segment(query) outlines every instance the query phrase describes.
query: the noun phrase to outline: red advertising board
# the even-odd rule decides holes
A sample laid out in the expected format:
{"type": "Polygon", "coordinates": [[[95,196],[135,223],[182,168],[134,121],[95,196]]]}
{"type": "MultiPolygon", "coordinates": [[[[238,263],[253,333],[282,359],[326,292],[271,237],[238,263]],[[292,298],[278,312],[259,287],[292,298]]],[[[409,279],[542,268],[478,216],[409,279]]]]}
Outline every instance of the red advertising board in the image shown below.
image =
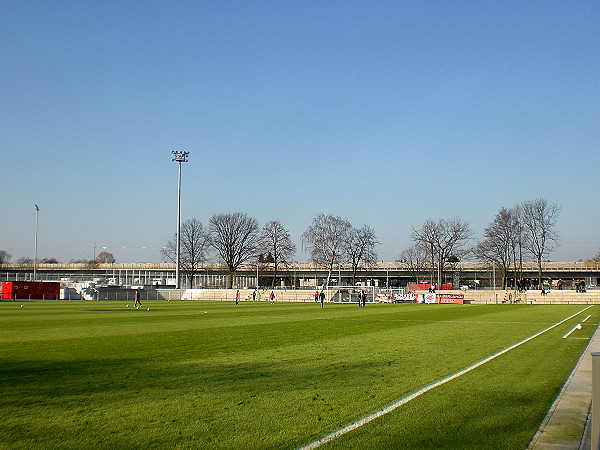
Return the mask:
{"type": "Polygon", "coordinates": [[[437,294],[436,297],[436,303],[449,304],[463,304],[464,302],[464,295],[462,294],[437,294]]]}
{"type": "Polygon", "coordinates": [[[0,298],[6,300],[27,299],[36,300],[40,299],[45,300],[49,299],[54,300],[58,300],[60,296],[60,283],[54,282],[32,282],[9,281],[1,283],[0,298]]]}

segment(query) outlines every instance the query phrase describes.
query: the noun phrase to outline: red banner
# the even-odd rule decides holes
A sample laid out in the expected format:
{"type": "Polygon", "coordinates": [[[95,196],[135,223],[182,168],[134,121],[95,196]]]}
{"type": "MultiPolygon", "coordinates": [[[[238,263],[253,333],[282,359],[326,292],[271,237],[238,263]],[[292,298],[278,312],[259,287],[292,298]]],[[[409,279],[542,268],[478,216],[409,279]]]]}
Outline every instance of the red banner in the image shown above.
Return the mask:
{"type": "Polygon", "coordinates": [[[437,294],[436,298],[436,302],[438,303],[447,304],[463,304],[464,302],[464,295],[462,294],[437,294]]]}

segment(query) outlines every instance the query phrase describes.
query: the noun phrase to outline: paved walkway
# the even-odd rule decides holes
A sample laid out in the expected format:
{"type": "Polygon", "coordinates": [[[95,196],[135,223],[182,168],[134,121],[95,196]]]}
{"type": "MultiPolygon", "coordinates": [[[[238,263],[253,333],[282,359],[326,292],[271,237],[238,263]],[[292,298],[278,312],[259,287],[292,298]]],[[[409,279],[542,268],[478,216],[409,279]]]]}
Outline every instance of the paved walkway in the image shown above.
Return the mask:
{"type": "Polygon", "coordinates": [[[598,327],[584,352],[542,424],[530,444],[529,448],[539,450],[547,449],[574,450],[587,450],[591,448],[588,430],[588,422],[591,424],[592,374],[592,352],[600,352],[600,332],[598,327]]]}

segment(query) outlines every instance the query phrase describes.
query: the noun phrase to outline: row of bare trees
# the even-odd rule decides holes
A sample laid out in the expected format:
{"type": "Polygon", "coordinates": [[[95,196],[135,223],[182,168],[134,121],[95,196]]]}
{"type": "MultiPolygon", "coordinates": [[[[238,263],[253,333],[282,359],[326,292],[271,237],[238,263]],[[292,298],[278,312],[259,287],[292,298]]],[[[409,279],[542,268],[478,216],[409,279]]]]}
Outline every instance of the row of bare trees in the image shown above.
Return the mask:
{"type": "Polygon", "coordinates": [[[542,260],[552,251],[559,240],[555,227],[560,211],[560,207],[543,199],[538,199],[531,201],[527,201],[509,208],[501,208],[492,222],[484,231],[484,239],[474,247],[474,255],[482,260],[498,265],[501,270],[503,288],[506,288],[510,267],[513,268],[514,281],[517,286],[522,278],[522,263],[525,256],[531,256],[538,264],[538,288],[542,290],[542,260]]]}
{"type": "MultiPolygon", "coordinates": [[[[193,218],[184,222],[181,227],[180,263],[182,272],[191,280],[198,272],[202,263],[208,261],[211,251],[226,265],[229,275],[228,287],[232,288],[234,275],[242,264],[261,260],[272,264],[273,268],[272,287],[274,287],[278,271],[281,267],[292,263],[296,252],[296,247],[292,242],[289,231],[277,220],[269,221],[259,230],[258,221],[242,212],[215,214],[210,220],[207,230],[198,219],[193,218]]],[[[303,246],[310,251],[313,262],[326,264],[329,271],[327,281],[328,285],[334,265],[343,262],[351,262],[353,271],[353,283],[360,263],[375,262],[377,257],[374,249],[377,242],[373,228],[366,225],[361,228],[354,228],[347,220],[337,216],[319,214],[301,237],[303,246]]],[[[176,235],[161,251],[164,260],[176,262],[176,235]]]]}
{"type": "Polygon", "coordinates": [[[302,235],[302,246],[309,251],[313,262],[326,265],[328,272],[326,286],[329,285],[334,265],[344,262],[351,264],[353,283],[355,284],[357,271],[361,263],[375,263],[377,259],[375,248],[378,242],[373,228],[365,224],[360,228],[353,227],[349,221],[338,216],[321,214],[313,219],[312,223],[302,235]]]}
{"type": "MultiPolygon", "coordinates": [[[[501,208],[494,219],[484,231],[483,239],[473,247],[468,247],[473,235],[469,223],[459,218],[427,220],[418,228],[413,226],[411,236],[413,245],[400,253],[400,261],[407,262],[416,276],[427,267],[431,272],[431,281],[437,279],[437,284],[441,286],[444,271],[470,253],[480,260],[488,261],[500,269],[504,289],[512,267],[516,284],[521,278],[521,264],[525,258],[533,258],[538,264],[538,275],[540,290],[542,285],[542,261],[559,241],[554,228],[561,208],[542,199],[524,202],[511,208],[501,208]]],[[[279,268],[293,262],[296,251],[288,230],[277,220],[269,221],[260,229],[257,220],[242,212],[213,214],[206,229],[198,219],[192,218],[182,224],[180,260],[182,272],[191,280],[213,253],[225,264],[229,273],[229,287],[232,287],[234,274],[243,263],[264,261],[273,264],[273,287],[279,268]]],[[[351,263],[354,284],[361,263],[372,263],[378,261],[375,249],[378,242],[373,228],[367,225],[355,229],[347,219],[338,216],[318,214],[301,237],[302,247],[310,253],[312,261],[326,266],[328,270],[327,285],[329,285],[334,265],[342,263],[351,263]]],[[[176,236],[161,251],[164,260],[176,262],[176,236]]],[[[97,262],[115,262],[112,254],[104,252],[97,257],[97,262]]],[[[0,251],[0,264],[9,262],[10,255],[5,251],[0,251]]],[[[600,261],[600,250],[595,258],[600,261]]]]}
{"type": "MultiPolygon", "coordinates": [[[[85,263],[92,267],[100,263],[114,263],[116,261],[112,253],[104,251],[98,254],[95,260],[91,260],[79,259],[81,260],[72,259],[69,263],[85,263]]],[[[0,250],[0,268],[3,264],[7,264],[12,258],[11,254],[4,250],[0,250]]],[[[34,259],[30,257],[21,257],[16,260],[16,264],[25,265],[34,265],[34,259]]],[[[37,262],[41,264],[60,264],[60,261],[56,258],[51,257],[39,259],[37,262]]]]}
{"type": "MultiPolygon", "coordinates": [[[[245,263],[255,260],[259,255],[266,254],[270,255],[269,261],[273,263],[274,268],[273,279],[273,287],[277,274],[278,268],[291,262],[295,254],[296,248],[292,242],[289,233],[279,221],[271,221],[265,224],[260,232],[257,220],[241,212],[216,214],[211,217],[208,229],[204,228],[200,220],[193,218],[184,222],[181,227],[181,237],[180,260],[181,270],[190,281],[199,270],[201,265],[209,259],[209,252],[214,251],[220,260],[226,265],[229,275],[228,288],[233,287],[233,277],[240,266],[245,263]]],[[[161,251],[164,260],[176,262],[176,235],[161,251]]]]}
{"type": "Polygon", "coordinates": [[[552,251],[559,240],[555,227],[560,211],[560,207],[541,198],[531,201],[527,201],[510,208],[501,208],[491,223],[484,230],[483,239],[473,247],[467,247],[472,235],[469,223],[458,218],[433,220],[426,220],[420,228],[413,227],[411,237],[413,245],[400,253],[400,260],[407,263],[415,275],[426,266],[430,267],[432,280],[436,279],[435,272],[437,268],[437,283],[441,286],[443,273],[447,264],[451,264],[463,259],[468,253],[472,253],[477,259],[490,262],[500,269],[503,288],[506,288],[508,276],[512,267],[516,285],[522,280],[522,264],[525,258],[533,258],[538,264],[538,286],[542,290],[542,260],[552,251]]]}
{"type": "Polygon", "coordinates": [[[413,227],[411,237],[414,244],[401,255],[401,259],[405,259],[414,267],[422,261],[424,263],[426,257],[430,260],[431,277],[432,280],[436,279],[435,272],[437,266],[437,282],[438,286],[442,286],[442,278],[445,265],[450,262],[460,260],[467,252],[466,246],[472,235],[469,223],[459,218],[454,218],[450,219],[439,219],[436,221],[432,219],[425,220],[420,229],[413,227]]]}

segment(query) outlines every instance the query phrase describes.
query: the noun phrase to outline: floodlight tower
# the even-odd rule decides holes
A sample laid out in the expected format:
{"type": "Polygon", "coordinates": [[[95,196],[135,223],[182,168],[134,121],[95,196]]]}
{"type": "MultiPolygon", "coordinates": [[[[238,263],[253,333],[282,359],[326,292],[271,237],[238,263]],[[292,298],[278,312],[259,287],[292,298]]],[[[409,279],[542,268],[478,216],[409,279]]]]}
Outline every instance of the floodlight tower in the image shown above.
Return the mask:
{"type": "Polygon", "coordinates": [[[179,166],[178,177],[178,199],[177,222],[177,237],[176,260],[176,289],[180,289],[180,237],[181,215],[181,162],[188,162],[189,152],[177,151],[172,151],[172,161],[177,161],[179,166]]]}
{"type": "Polygon", "coordinates": [[[35,204],[36,216],[35,238],[34,241],[34,281],[37,280],[37,259],[38,237],[38,224],[39,208],[37,204],[35,204]]]}

